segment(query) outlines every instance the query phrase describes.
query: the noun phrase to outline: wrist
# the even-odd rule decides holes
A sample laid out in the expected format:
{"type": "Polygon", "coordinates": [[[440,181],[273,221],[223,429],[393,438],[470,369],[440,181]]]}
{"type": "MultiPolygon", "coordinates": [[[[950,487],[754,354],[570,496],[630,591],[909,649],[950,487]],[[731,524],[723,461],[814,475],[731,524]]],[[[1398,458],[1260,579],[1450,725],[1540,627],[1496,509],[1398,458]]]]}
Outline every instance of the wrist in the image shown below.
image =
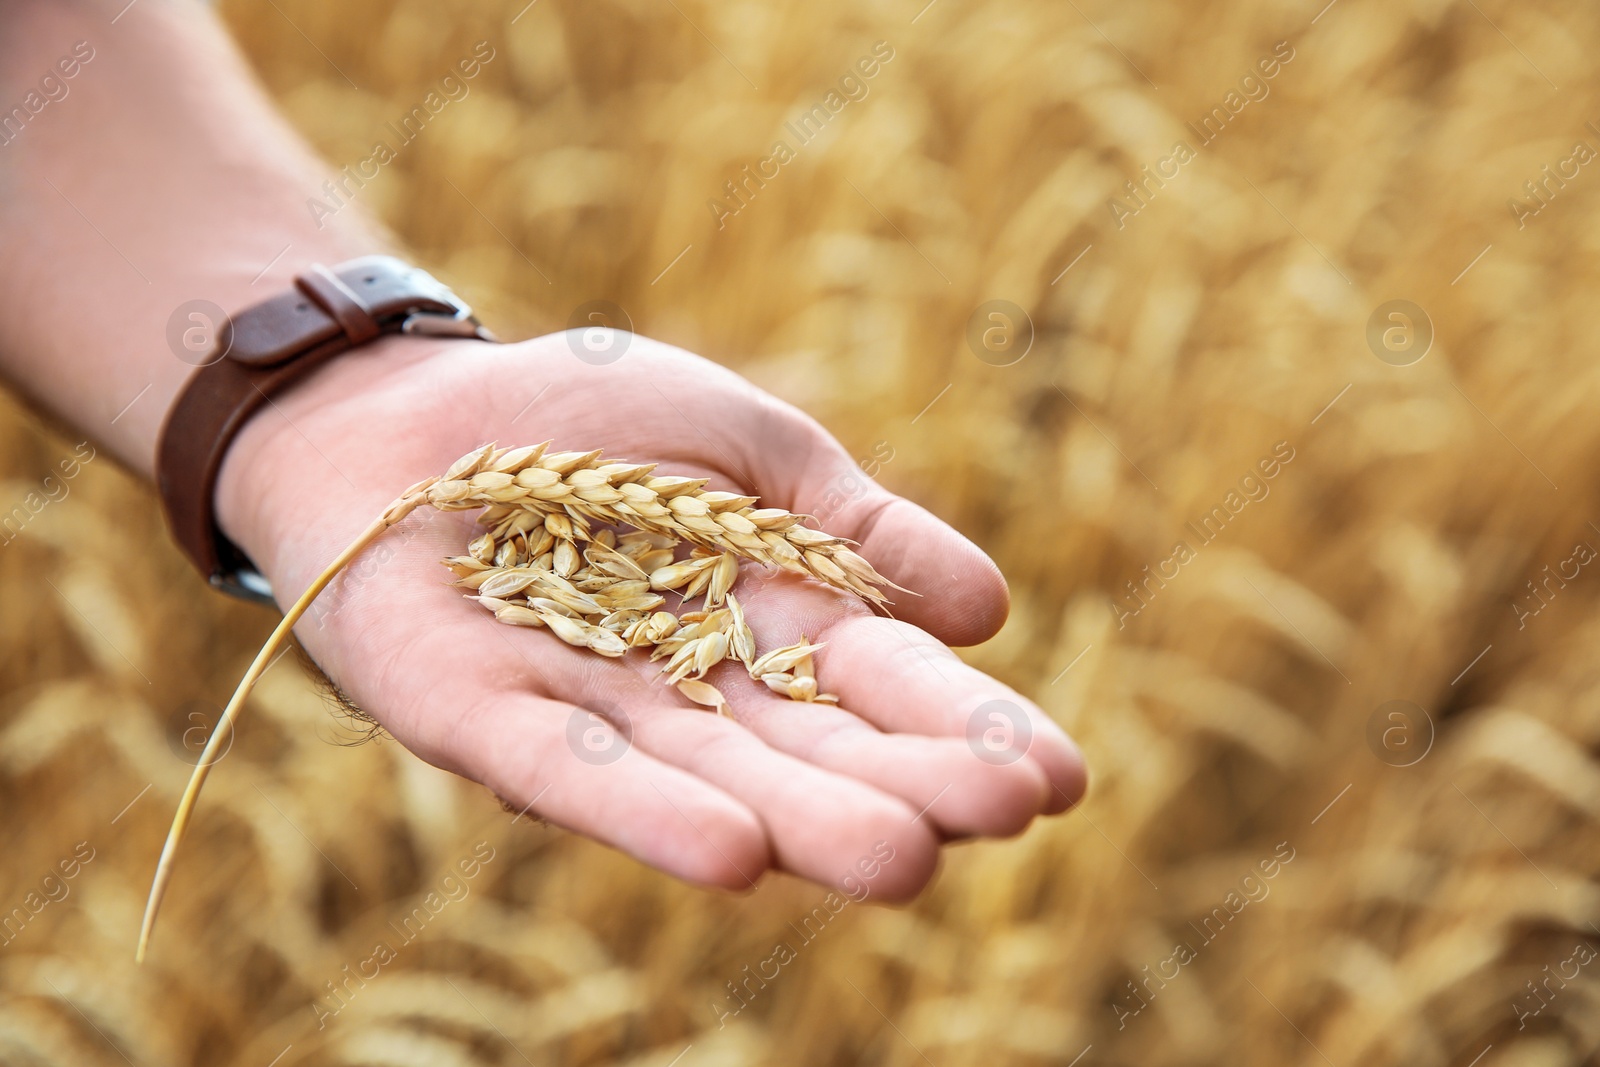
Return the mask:
{"type": "Polygon", "coordinates": [[[370,404],[363,424],[359,402],[349,426],[328,422],[327,411],[368,393],[378,383],[392,379],[391,367],[448,346],[444,339],[491,340],[463,303],[427,273],[392,256],[374,255],[347,260],[332,268],[315,263],[295,275],[293,284],[234,314],[209,350],[209,360],[188,382],[167,414],[157,456],[158,482],[173,533],[184,552],[217,587],[251,597],[266,593],[255,573],[269,574],[280,530],[268,502],[300,488],[288,475],[312,475],[324,467],[346,484],[318,502],[322,509],[347,512],[363,500],[347,467],[360,472],[366,465],[336,458],[344,446],[370,434],[392,416],[390,406],[370,404]],[[219,481],[235,440],[248,425],[250,432],[238,455],[247,459],[251,478],[240,477],[237,461],[222,490],[224,519],[218,516],[219,481]],[[391,335],[402,335],[407,344],[377,344],[391,335]],[[269,480],[258,476],[264,465],[274,476],[269,480]],[[275,414],[282,425],[273,432],[275,414]]]}
{"type": "Polygon", "coordinates": [[[376,514],[404,489],[387,473],[396,435],[382,431],[408,422],[405,412],[418,390],[407,386],[422,365],[469,349],[481,357],[484,342],[413,335],[388,335],[335,357],[262,407],[246,421],[228,448],[219,471],[213,499],[217,525],[268,578],[280,602],[310,581],[316,571],[300,572],[343,548],[357,530],[347,528],[351,515],[376,514]],[[340,507],[327,508],[327,500],[338,499],[340,507]]]}

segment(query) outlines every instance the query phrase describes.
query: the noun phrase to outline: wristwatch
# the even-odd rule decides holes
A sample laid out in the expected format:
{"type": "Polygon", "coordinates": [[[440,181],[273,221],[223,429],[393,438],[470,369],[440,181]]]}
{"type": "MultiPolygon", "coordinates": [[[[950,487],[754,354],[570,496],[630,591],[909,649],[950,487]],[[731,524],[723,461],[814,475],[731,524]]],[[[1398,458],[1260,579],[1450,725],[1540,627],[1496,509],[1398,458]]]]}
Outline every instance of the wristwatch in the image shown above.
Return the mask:
{"type": "Polygon", "coordinates": [[[466,304],[426,272],[388,255],[353,259],[330,269],[316,263],[295,277],[293,288],[226,318],[198,371],[189,379],[167,415],[160,436],[157,459],[158,489],[171,531],[182,550],[216,589],[250,600],[273,603],[270,585],[252,562],[216,527],[213,494],[226,450],[247,420],[274,396],[334,356],[390,334],[409,334],[494,340],[466,304]]]}

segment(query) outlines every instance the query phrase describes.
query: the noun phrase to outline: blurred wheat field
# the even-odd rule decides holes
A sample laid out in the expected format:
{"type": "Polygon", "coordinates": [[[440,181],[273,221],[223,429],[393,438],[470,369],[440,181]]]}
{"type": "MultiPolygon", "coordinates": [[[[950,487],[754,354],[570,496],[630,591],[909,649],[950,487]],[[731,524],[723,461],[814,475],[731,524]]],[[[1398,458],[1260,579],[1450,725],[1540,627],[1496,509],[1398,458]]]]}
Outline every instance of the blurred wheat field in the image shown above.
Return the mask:
{"type": "MultiPolygon", "coordinates": [[[[201,807],[147,967],[131,962],[145,889],[194,754],[187,735],[228,693],[274,618],[207,592],[168,543],[151,493],[96,457],[0,549],[0,786],[8,813],[0,913],[25,916],[0,934],[0,1061],[21,1064],[557,1064],[708,1067],[719,1064],[1382,1064],[1532,1067],[1593,1062],[1600,1039],[1600,968],[1583,966],[1600,940],[1600,681],[1595,577],[1546,578],[1600,536],[1598,366],[1586,312],[1600,237],[1588,173],[1526,191],[1598,133],[1600,11],[1470,0],[1119,4],[570,2],[234,2],[223,13],[272,94],[337,173],[360,160],[482,40],[494,51],[478,76],[356,194],[505,337],[562,330],[580,304],[613,301],[638,330],[724,362],[817,415],[894,490],[923,502],[991,551],[1012,583],[1015,611],[999,638],[963,654],[1036,699],[1083,743],[1094,777],[1083,807],[1007,841],[955,846],[925,898],[902,910],[850,905],[807,942],[793,932],[825,893],[783,877],[740,899],[698,891],[525,817],[385,741],[358,747],[292,657],[272,669],[201,807]],[[744,178],[881,41],[893,55],[770,179],[744,178]],[[1368,347],[1368,318],[1397,298],[1424,309],[1434,336],[1421,361],[1396,367],[1368,347]],[[1025,310],[1032,345],[1013,363],[976,354],[990,300],[1025,310]],[[734,1016],[729,993],[783,941],[798,951],[734,1016]],[[1388,701],[1419,707],[1394,746],[1388,701]]],[[[0,502],[25,501],[75,450],[8,399],[0,426],[0,502]]]]}

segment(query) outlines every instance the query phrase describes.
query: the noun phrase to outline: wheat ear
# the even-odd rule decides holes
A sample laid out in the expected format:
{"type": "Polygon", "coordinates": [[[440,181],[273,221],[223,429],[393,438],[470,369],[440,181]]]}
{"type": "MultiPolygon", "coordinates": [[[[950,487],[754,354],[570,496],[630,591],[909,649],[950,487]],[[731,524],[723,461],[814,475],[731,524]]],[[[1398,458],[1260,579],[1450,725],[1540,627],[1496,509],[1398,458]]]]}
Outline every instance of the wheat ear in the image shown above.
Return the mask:
{"type": "Polygon", "coordinates": [[[656,463],[601,462],[602,451],[550,453],[548,443],[504,450],[491,444],[461,457],[427,492],[429,505],[440,511],[483,510],[478,522],[491,528],[493,542],[528,532],[553,514],[563,524],[558,537],[587,536],[587,521],[629,526],[810,577],[882,605],[884,586],[911,593],[881,575],[849,547],[854,542],[800,525],[803,517],[780,509],[756,509],[757,497],[704,490],[707,479],[653,475],[656,463]]]}
{"type": "Polygon", "coordinates": [[[294,626],[316,598],[350,561],[384,532],[427,502],[426,491],[437,479],[430,479],[415,486],[392,504],[335,559],[302,594],[286,613],[252,663],[223,712],[196,765],[179,804],[161,853],[144,913],[135,959],[143,963],[155,921],[173,872],[176,851],[186,831],[200,792],[221,746],[231,734],[240,710],[276,651],[288,638],[294,626]]]}

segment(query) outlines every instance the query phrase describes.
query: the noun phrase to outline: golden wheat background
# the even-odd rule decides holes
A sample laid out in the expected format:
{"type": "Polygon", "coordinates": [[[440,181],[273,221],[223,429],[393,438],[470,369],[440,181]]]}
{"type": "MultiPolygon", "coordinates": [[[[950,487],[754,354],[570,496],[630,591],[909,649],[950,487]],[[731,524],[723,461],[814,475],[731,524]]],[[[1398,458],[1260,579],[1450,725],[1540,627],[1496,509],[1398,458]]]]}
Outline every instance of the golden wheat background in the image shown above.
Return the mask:
{"type": "MultiPolygon", "coordinates": [[[[721,360],[815,413],[860,457],[892,449],[879,480],[942,514],[994,554],[1012,583],[1016,610],[1002,635],[969,656],[1035,698],[1084,743],[1094,777],[1084,806],[1012,840],[955,847],[930,893],[905,910],[851,906],[724,1027],[712,1009],[823,897],[817,888],[778,877],[739,900],[686,888],[588,842],[504,813],[484,791],[422,765],[391,742],[356,747],[292,657],[272,670],[204,798],[148,967],[132,965],[139,910],[194,745],[273,619],[207,592],[166,541],[152,496],[101,458],[0,551],[0,789],[7,813],[0,911],[66,888],[0,947],[0,1061],[19,1064],[602,1064],[701,1067],[723,1064],[1384,1064],[1525,1067],[1591,1062],[1600,1034],[1599,967],[1570,962],[1600,934],[1598,579],[1585,568],[1518,626],[1529,582],[1600,539],[1593,314],[1596,177],[1583,168],[1519,229],[1506,201],[1599,135],[1600,9],[1478,0],[1122,4],[1112,0],[882,3],[647,0],[436,3],[236,0],[223,11],[272,94],[336,170],[357,160],[482,40],[495,50],[480,76],[358,194],[506,337],[558,330],[585,300],[614,300],[638,330],[721,360]],[[882,40],[895,58],[720,229],[708,204],[882,40]],[[1112,610],[1145,575],[1281,441],[1295,458],[1123,628],[1112,610]],[[313,1005],[482,843],[495,858],[322,1028],[313,1005]],[[1368,348],[1368,316],[1394,298],[1425,308],[1437,335],[1420,363],[1393,367],[1368,348]],[[975,309],[996,299],[1027,310],[1033,346],[1008,367],[979,360],[966,339],[975,309]],[[1190,130],[1282,41],[1294,55],[1209,145],[1190,130]],[[1198,154],[1119,227],[1107,203],[1182,140],[1198,154]],[[1209,943],[1199,928],[1275,849],[1294,858],[1209,943]],[[1425,708],[1437,732],[1425,754],[1427,723],[1374,748],[1368,719],[1391,699],[1425,708]],[[1173,979],[1150,981],[1182,939],[1197,950],[1173,979]]],[[[73,448],[8,401],[0,428],[0,504],[24,500],[73,448]]]]}

